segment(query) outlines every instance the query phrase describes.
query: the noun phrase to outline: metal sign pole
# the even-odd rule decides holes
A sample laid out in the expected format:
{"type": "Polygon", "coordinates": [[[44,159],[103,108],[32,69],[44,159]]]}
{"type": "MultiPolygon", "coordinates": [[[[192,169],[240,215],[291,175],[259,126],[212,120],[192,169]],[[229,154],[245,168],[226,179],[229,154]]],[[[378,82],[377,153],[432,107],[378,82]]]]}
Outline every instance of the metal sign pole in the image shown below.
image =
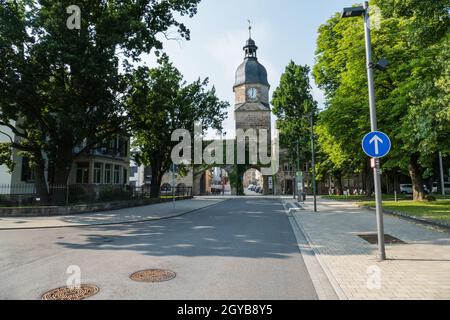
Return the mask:
{"type": "Polygon", "coordinates": [[[445,189],[444,174],[443,163],[443,159],[442,152],[439,152],[439,156],[440,170],[440,178],[441,182],[442,194],[444,197],[446,194],[445,189]]]}
{"type": "Polygon", "coordinates": [[[173,209],[174,211],[176,206],[175,191],[176,180],[175,173],[175,164],[173,164],[172,167],[172,188],[173,204],[173,209]]]}
{"type": "Polygon", "coordinates": [[[298,139],[296,143],[297,159],[297,168],[296,177],[296,181],[297,187],[296,185],[297,195],[297,200],[300,201],[301,201],[300,194],[300,188],[298,186],[299,183],[298,178],[298,172],[300,172],[301,171],[300,166],[300,158],[299,145],[299,141],[298,139]]]}
{"type": "MultiPolygon", "coordinates": [[[[370,29],[369,1],[365,1],[364,6],[365,11],[364,20],[365,32],[366,54],[367,62],[368,82],[369,94],[370,110],[371,128],[372,132],[376,132],[378,130],[377,126],[376,107],[376,103],[374,81],[374,74],[372,58],[371,38],[370,29]]],[[[384,239],[384,225],[382,203],[380,168],[380,160],[376,158],[374,172],[375,189],[376,203],[376,209],[378,233],[378,240],[379,260],[381,261],[386,260],[385,244],[384,239]]]]}
{"type": "Polygon", "coordinates": [[[314,212],[317,212],[317,189],[315,173],[315,154],[314,133],[314,113],[315,112],[311,111],[310,119],[311,123],[311,142],[312,162],[312,185],[313,189],[314,205],[314,212]]]}

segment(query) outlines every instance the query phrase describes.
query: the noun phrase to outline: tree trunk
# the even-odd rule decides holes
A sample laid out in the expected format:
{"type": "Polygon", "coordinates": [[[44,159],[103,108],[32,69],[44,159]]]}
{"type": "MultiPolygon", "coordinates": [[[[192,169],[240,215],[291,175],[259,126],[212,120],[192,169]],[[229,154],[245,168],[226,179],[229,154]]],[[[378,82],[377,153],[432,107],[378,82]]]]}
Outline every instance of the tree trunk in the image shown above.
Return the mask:
{"type": "MultiPolygon", "coordinates": [[[[238,164],[237,170],[238,174],[237,179],[237,195],[240,196],[244,196],[245,194],[244,188],[243,185],[243,177],[245,173],[246,169],[245,166],[239,165],[238,164]]],[[[264,190],[264,192],[268,193],[270,191],[268,190],[264,190]]],[[[266,187],[265,185],[264,187],[266,187]]],[[[267,185],[268,187],[268,184],[267,185]]]]}
{"type": "Polygon", "coordinates": [[[40,200],[40,202],[44,204],[48,204],[50,199],[49,194],[49,192],[45,175],[45,162],[39,154],[39,159],[37,160],[37,164],[34,168],[35,184],[37,196],[40,200]]]}
{"type": "Polygon", "coordinates": [[[70,172],[70,167],[66,166],[55,166],[53,185],[51,187],[51,196],[54,204],[62,206],[67,204],[68,200],[68,195],[69,189],[68,180],[70,172]]]}
{"type": "Polygon", "coordinates": [[[423,170],[418,161],[419,157],[418,154],[414,154],[410,157],[410,161],[408,167],[409,173],[412,181],[413,191],[413,199],[416,201],[424,201],[425,199],[425,195],[422,176],[423,170]]]}
{"type": "Polygon", "coordinates": [[[73,148],[68,144],[63,147],[59,148],[56,158],[54,160],[54,165],[52,179],[51,193],[51,197],[54,203],[58,205],[62,206],[67,204],[68,188],[68,180],[70,173],[73,161],[73,148]]]}
{"type": "Polygon", "coordinates": [[[394,188],[394,192],[397,192],[397,194],[400,194],[400,190],[399,175],[398,173],[395,173],[393,177],[394,188]]]}
{"type": "Polygon", "coordinates": [[[152,173],[151,187],[151,191],[150,194],[151,198],[159,198],[160,196],[161,184],[162,180],[162,176],[159,163],[155,163],[155,165],[151,167],[152,173]]]}
{"type": "Polygon", "coordinates": [[[371,197],[374,192],[374,181],[373,170],[371,167],[371,161],[369,158],[366,162],[366,164],[364,170],[364,189],[365,195],[371,197]]]}
{"type": "Polygon", "coordinates": [[[336,174],[338,175],[334,175],[334,185],[336,193],[337,196],[343,195],[342,178],[341,174],[336,174]]]}

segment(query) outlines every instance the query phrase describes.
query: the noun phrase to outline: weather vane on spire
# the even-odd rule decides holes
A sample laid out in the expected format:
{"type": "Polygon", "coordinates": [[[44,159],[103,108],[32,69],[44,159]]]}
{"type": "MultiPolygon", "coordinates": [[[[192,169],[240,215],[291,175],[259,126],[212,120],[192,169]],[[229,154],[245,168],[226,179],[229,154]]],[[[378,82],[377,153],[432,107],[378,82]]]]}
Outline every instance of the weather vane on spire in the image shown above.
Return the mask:
{"type": "Polygon", "coordinates": [[[249,26],[249,36],[251,40],[251,34],[252,36],[251,31],[252,29],[251,22],[252,24],[251,20],[248,20],[249,26]]]}

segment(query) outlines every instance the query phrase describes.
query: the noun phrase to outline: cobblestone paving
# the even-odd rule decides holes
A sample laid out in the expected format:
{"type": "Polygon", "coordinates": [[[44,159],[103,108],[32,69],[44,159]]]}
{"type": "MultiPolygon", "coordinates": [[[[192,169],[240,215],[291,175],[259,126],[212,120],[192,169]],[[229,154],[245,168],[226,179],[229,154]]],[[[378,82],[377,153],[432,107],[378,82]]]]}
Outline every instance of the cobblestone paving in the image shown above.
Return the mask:
{"type": "Polygon", "coordinates": [[[319,213],[313,213],[310,202],[305,204],[303,211],[295,211],[293,215],[302,228],[324,267],[334,279],[340,297],[344,299],[450,299],[450,236],[448,232],[434,229],[390,216],[385,216],[385,232],[406,242],[406,245],[386,245],[388,261],[382,262],[377,262],[377,246],[369,243],[358,237],[358,234],[376,232],[376,223],[375,214],[365,209],[358,208],[355,204],[320,200],[319,207],[319,213]]]}

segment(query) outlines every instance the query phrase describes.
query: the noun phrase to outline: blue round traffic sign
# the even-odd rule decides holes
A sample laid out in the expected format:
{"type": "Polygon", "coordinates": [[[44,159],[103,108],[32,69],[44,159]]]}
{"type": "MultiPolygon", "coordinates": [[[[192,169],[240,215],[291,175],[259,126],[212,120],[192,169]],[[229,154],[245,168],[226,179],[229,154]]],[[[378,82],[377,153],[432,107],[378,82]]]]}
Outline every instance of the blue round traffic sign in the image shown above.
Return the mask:
{"type": "Polygon", "coordinates": [[[385,156],[390,152],[391,148],[391,141],[389,137],[384,133],[376,131],[378,132],[372,132],[368,134],[363,138],[362,143],[362,147],[364,151],[369,157],[376,158],[381,158],[385,156]]]}

